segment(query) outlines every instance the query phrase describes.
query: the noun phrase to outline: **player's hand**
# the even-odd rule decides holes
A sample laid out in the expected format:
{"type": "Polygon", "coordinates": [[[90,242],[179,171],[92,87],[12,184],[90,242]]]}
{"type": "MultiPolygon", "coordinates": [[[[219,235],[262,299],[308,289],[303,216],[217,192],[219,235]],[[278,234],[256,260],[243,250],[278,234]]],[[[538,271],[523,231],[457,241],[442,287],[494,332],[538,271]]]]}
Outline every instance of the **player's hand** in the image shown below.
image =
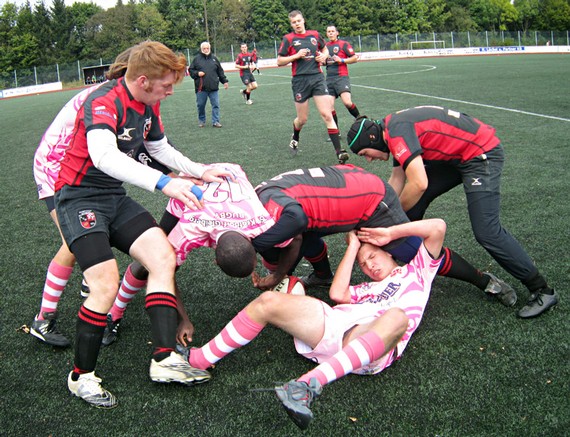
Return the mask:
{"type": "Polygon", "coordinates": [[[297,52],[299,56],[299,59],[303,58],[309,55],[310,55],[311,52],[310,49],[304,48],[297,52]]]}
{"type": "Polygon", "coordinates": [[[353,231],[348,232],[345,237],[346,242],[348,246],[352,246],[358,249],[361,245],[361,242],[357,235],[357,232],[353,230],[353,231]]]}
{"type": "Polygon", "coordinates": [[[199,77],[201,77],[205,76],[205,72],[201,71],[199,71],[198,74],[199,77]]]}
{"type": "Polygon", "coordinates": [[[223,84],[225,90],[226,89],[227,90],[229,86],[229,83],[227,82],[223,84]]]}
{"type": "Polygon", "coordinates": [[[180,200],[187,207],[193,210],[202,209],[203,205],[200,200],[202,196],[202,190],[188,180],[180,178],[173,178],[162,188],[162,192],[169,197],[180,200]]]}
{"type": "Polygon", "coordinates": [[[254,287],[255,287],[263,291],[272,289],[282,281],[286,275],[280,277],[275,275],[275,273],[270,274],[262,278],[257,272],[252,272],[252,280],[254,287]]]}
{"type": "Polygon", "coordinates": [[[192,341],[192,337],[194,332],[194,327],[192,323],[188,320],[182,320],[179,324],[177,329],[176,340],[177,342],[185,347],[189,346],[192,341]]]}
{"type": "Polygon", "coordinates": [[[358,239],[362,242],[373,244],[381,247],[391,242],[392,240],[391,232],[390,228],[379,227],[377,228],[363,228],[358,231],[357,232],[358,239]]]}
{"type": "Polygon", "coordinates": [[[326,64],[326,63],[328,56],[328,55],[319,51],[318,50],[315,57],[316,61],[322,64],[326,64]]]}
{"type": "Polygon", "coordinates": [[[224,181],[223,177],[228,177],[235,182],[235,177],[230,171],[220,168],[212,168],[207,170],[202,174],[201,179],[206,182],[214,182],[223,183],[224,181]]]}

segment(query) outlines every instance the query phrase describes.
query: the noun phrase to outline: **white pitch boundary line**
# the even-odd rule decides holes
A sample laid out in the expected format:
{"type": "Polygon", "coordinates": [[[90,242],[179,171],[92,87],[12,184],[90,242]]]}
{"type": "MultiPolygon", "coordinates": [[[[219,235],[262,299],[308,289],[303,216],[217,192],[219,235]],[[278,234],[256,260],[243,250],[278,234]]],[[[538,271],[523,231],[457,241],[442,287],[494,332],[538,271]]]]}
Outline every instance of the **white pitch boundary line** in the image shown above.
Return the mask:
{"type": "Polygon", "coordinates": [[[516,113],[560,121],[570,122],[570,119],[566,118],[535,113],[526,111],[503,107],[480,103],[465,101],[461,100],[422,94],[398,90],[388,89],[377,87],[353,84],[350,86],[373,90],[396,93],[426,98],[439,100],[476,106],[516,113]]]}

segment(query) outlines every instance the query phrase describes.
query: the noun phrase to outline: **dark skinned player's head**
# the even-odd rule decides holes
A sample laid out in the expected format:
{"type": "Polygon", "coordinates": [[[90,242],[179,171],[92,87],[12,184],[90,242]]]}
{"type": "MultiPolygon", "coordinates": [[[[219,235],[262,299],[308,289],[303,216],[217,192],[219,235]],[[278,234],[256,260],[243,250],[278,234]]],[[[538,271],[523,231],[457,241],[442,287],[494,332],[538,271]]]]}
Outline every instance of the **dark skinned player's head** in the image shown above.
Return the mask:
{"type": "Polygon", "coordinates": [[[257,257],[255,249],[248,238],[238,232],[232,231],[227,231],[218,240],[215,252],[216,262],[223,272],[232,277],[237,277],[241,278],[249,276],[254,270],[257,263],[257,257]]]}

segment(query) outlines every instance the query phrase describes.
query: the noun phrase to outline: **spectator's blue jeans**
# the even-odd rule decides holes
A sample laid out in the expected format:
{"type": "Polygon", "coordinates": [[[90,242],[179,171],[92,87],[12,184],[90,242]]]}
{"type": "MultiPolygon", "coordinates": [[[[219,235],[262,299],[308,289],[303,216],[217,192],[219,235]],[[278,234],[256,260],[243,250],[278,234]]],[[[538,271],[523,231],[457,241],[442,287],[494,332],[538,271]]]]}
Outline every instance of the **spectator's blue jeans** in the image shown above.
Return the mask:
{"type": "Polygon", "coordinates": [[[200,91],[196,93],[196,99],[198,114],[199,123],[205,124],[206,120],[206,116],[205,109],[208,98],[210,99],[210,103],[212,107],[212,124],[220,122],[219,95],[217,89],[216,91],[200,91]]]}

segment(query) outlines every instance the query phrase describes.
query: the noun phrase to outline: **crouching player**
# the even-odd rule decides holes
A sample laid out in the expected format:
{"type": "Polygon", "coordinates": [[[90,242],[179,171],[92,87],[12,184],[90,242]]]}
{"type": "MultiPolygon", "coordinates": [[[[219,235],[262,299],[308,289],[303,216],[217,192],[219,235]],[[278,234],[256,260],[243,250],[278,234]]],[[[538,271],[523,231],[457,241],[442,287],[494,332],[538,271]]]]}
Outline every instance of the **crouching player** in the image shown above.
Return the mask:
{"type": "Polygon", "coordinates": [[[275,392],[291,419],[302,429],[306,429],[313,418],[311,403],[321,392],[323,386],[350,373],[366,375],[378,373],[400,358],[411,336],[418,327],[429,297],[432,283],[439,267],[446,226],[441,219],[430,219],[381,228],[365,228],[347,234],[347,249],[334,277],[330,290],[330,298],[339,304],[333,307],[313,297],[283,294],[272,291],[265,291],[235,316],[217,336],[202,347],[190,349],[188,359],[191,366],[205,370],[232,351],[250,342],[270,323],[293,336],[297,352],[320,365],[307,373],[283,385],[275,387],[275,392]],[[381,247],[396,239],[408,236],[418,236],[424,239],[417,254],[409,263],[401,267],[381,247]],[[350,287],[351,273],[355,260],[372,281],[350,287]]]}

